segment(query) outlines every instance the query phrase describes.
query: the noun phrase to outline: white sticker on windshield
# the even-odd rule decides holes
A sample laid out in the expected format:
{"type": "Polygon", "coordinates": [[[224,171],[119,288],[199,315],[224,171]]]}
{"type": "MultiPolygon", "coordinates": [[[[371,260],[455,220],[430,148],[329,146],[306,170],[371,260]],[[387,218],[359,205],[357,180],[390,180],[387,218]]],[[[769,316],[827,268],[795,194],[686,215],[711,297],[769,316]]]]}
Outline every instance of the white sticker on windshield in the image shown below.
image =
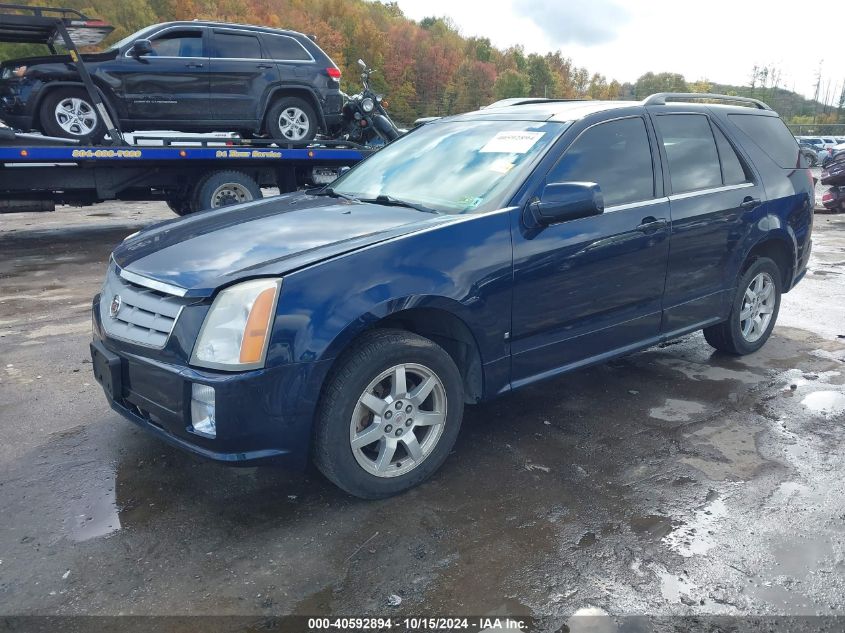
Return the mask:
{"type": "Polygon", "coordinates": [[[544,134],[544,132],[503,131],[497,133],[487,144],[480,149],[480,153],[507,153],[522,154],[527,152],[544,134]]]}

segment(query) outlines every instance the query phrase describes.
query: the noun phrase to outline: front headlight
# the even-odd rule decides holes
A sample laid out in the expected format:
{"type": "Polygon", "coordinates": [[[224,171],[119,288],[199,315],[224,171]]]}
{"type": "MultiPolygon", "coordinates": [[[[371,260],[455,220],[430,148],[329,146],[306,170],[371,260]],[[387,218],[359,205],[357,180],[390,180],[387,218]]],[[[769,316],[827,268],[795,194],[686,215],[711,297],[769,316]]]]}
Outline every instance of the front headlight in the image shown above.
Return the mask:
{"type": "Polygon", "coordinates": [[[191,364],[202,367],[234,371],[259,368],[264,365],[269,338],[282,279],[259,279],[234,285],[221,291],[215,299],[205,319],[191,357],[191,364]]]}
{"type": "Polygon", "coordinates": [[[361,101],[361,106],[364,111],[368,113],[373,111],[374,107],[374,102],[372,98],[366,97],[361,101]]]}

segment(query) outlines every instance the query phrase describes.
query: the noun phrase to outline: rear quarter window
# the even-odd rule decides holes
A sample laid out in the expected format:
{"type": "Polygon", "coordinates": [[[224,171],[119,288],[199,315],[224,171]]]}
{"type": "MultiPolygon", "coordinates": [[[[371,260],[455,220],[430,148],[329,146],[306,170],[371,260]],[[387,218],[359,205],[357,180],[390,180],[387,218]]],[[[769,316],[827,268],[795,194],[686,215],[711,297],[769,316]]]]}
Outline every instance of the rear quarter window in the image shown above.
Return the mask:
{"type": "Polygon", "coordinates": [[[311,61],[312,57],[308,51],[296,40],[290,36],[265,34],[263,37],[268,59],[283,61],[311,61]]]}
{"type": "Polygon", "coordinates": [[[729,119],[780,167],[785,168],[796,168],[799,164],[799,153],[797,143],[782,120],[775,116],[736,114],[729,114],[729,119]]]}

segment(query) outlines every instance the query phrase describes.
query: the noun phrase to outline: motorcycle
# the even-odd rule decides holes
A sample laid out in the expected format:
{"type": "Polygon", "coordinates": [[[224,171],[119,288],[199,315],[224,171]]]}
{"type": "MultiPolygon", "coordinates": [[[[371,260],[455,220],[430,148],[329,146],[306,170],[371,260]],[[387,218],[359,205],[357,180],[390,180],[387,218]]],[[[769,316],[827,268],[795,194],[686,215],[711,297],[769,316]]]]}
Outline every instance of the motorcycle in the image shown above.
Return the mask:
{"type": "Polygon", "coordinates": [[[370,145],[375,146],[387,144],[400,136],[403,132],[393,123],[384,106],[383,96],[374,92],[370,85],[370,76],[375,70],[368,67],[364,61],[359,58],[358,63],[362,69],[361,78],[364,90],[354,95],[348,96],[342,110],[343,120],[343,126],[340,135],[340,139],[364,145],[370,145]]]}

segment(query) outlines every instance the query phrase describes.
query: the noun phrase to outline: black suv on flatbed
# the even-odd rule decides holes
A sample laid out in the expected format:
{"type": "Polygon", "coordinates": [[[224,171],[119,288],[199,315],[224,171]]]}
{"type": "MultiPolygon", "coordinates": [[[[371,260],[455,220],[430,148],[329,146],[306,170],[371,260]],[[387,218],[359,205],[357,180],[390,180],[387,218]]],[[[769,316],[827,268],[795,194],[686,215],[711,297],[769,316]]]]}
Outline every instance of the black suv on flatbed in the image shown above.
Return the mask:
{"type": "MultiPolygon", "coordinates": [[[[223,23],[195,21],[157,24],[140,30],[102,52],[82,56],[94,81],[123,130],[174,129],[187,132],[221,130],[268,135],[280,141],[292,142],[309,140],[340,123],[343,98],[339,88],[340,71],[331,59],[308,36],[290,31],[223,23]]],[[[0,65],[0,119],[17,129],[36,129],[48,135],[99,142],[107,132],[69,56],[52,56],[9,60],[0,65]]]]}

